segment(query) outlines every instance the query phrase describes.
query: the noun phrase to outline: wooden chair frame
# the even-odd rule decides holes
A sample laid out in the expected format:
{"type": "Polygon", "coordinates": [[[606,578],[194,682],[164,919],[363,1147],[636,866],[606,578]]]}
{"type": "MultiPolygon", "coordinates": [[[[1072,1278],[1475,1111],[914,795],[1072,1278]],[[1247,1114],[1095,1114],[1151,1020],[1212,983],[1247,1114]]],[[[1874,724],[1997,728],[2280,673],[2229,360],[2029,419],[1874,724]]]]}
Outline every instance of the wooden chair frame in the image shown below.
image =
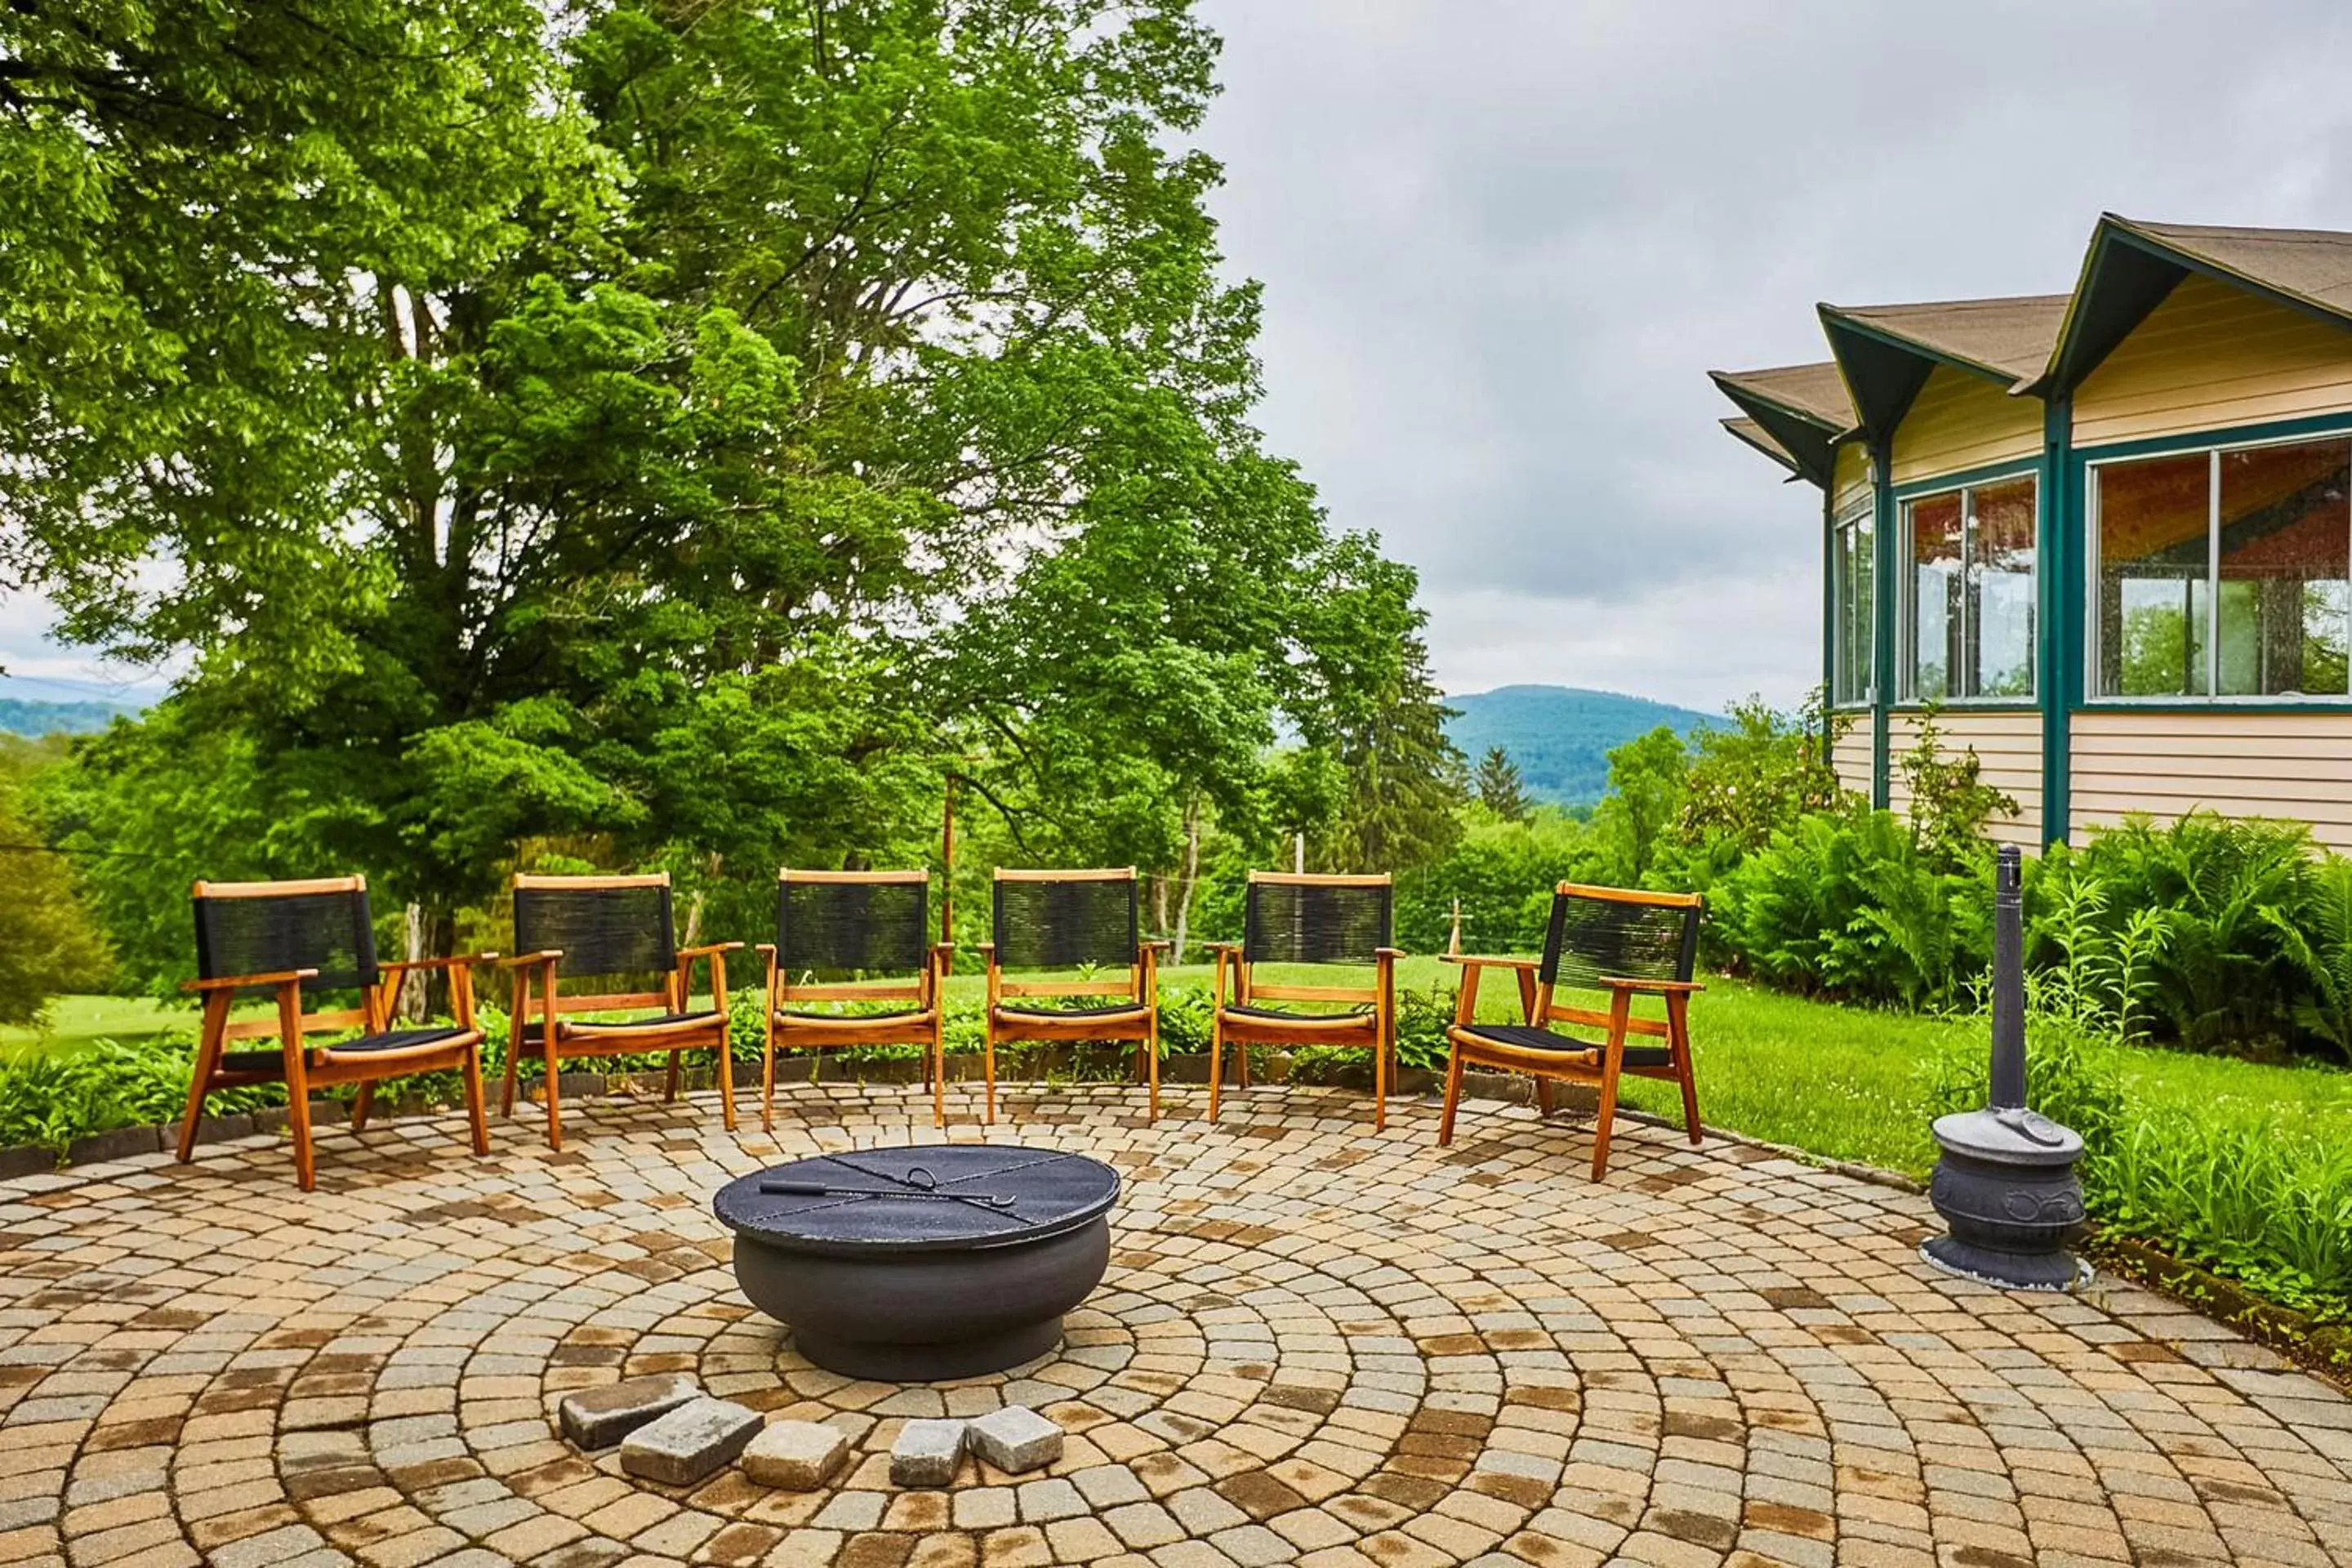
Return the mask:
{"type": "MultiPolygon", "coordinates": [[[[1392,946],[1376,949],[1372,984],[1363,986],[1287,984],[1259,983],[1243,942],[1212,942],[1214,1003],[1209,1069],[1209,1120],[1217,1120],[1221,1102],[1223,1056],[1228,1040],[1237,1046],[1237,1085],[1250,1088],[1248,1049],[1251,1045],[1302,1045],[1357,1047],[1372,1050],[1374,1062],[1375,1131],[1384,1130],[1386,1099],[1396,1076],[1394,964],[1405,953],[1392,946]],[[1321,1016],[1297,1015],[1276,1021],[1234,1012],[1268,1000],[1340,1004],[1370,1010],[1321,1016]]],[[[1250,883],[1337,887],[1388,886],[1392,880],[1387,874],[1358,875],[1278,873],[1251,870],[1250,883]]]]}
{"type": "MultiPolygon", "coordinates": [[[[1451,1144],[1465,1068],[1475,1065],[1529,1074],[1536,1081],[1539,1115],[1549,1116],[1551,1080],[1598,1084],[1600,1089],[1591,1179],[1601,1182],[1605,1174],[1621,1078],[1626,1075],[1675,1082],[1680,1087],[1688,1137],[1695,1147],[1703,1142],[1686,1018],[1690,995],[1706,989],[1701,983],[1603,975],[1599,983],[1609,997],[1606,1011],[1560,1003],[1554,984],[1540,981],[1541,960],[1447,954],[1442,960],[1463,968],[1454,1021],[1446,1033],[1450,1047],[1444,1101],[1437,1144],[1451,1144]],[[1582,1052],[1517,1047],[1473,1035],[1480,973],[1489,968],[1508,970],[1516,975],[1525,1026],[1547,1029],[1557,1023],[1603,1030],[1603,1038],[1582,1052]],[[1662,1041],[1672,1058],[1666,1066],[1654,1068],[1624,1063],[1629,1037],[1662,1041]],[[1646,994],[1662,999],[1664,1017],[1639,1017],[1632,1012],[1634,998],[1646,994]]],[[[1561,882],[1556,894],[1687,910],[1704,908],[1701,895],[1647,891],[1561,882]]]]}
{"type": "MultiPolygon", "coordinates": [[[[877,1046],[915,1045],[925,1047],[925,1079],[932,1093],[935,1126],[944,1127],[944,1009],[940,999],[953,944],[942,942],[931,944],[924,964],[912,981],[795,984],[780,964],[776,944],[766,942],[756,946],[768,963],[762,1082],[762,1127],[772,1131],[777,1054],[781,1050],[827,1050],[877,1046]],[[793,1002],[868,1002],[913,1001],[914,1011],[878,1016],[795,1014],[789,1009],[793,1002]]],[[[911,883],[929,889],[929,874],[924,870],[813,871],[783,868],[778,881],[835,885],[911,883]]]]}
{"type": "MultiPolygon", "coordinates": [[[[1138,1075],[1148,1086],[1148,1121],[1156,1121],[1160,1097],[1158,962],[1166,942],[1141,941],[1121,986],[1099,980],[1015,980],[1005,977],[995,942],[978,944],[986,963],[987,983],[984,1046],[984,1121],[995,1121],[996,1073],[995,1053],[998,1044],[1136,1040],[1139,1053],[1138,1075]],[[1096,1013],[1058,1017],[1049,1013],[1001,1006],[1005,999],[1101,997],[1132,1004],[1118,1014],[1096,1013]]],[[[996,868],[995,881],[1136,880],[1136,869],[1132,868],[1046,870],[996,868]]]]}
{"type": "MultiPolygon", "coordinates": [[[[436,959],[377,963],[378,984],[362,989],[360,1006],[312,1012],[304,1005],[301,983],[319,974],[314,967],[185,981],[181,988],[204,998],[198,1048],[176,1151],[180,1163],[192,1161],[205,1098],[217,1089],[283,1081],[289,1095],[288,1117],[300,1189],[316,1190],[315,1150],[310,1102],[310,1089],[349,1082],[359,1085],[352,1113],[352,1130],[364,1130],[376,1082],[427,1071],[456,1070],[464,1075],[472,1152],[478,1156],[489,1152],[478,1056],[483,1036],[476,1022],[471,968],[498,955],[484,953],[436,959]],[[399,985],[410,971],[447,970],[457,1035],[404,1049],[337,1054],[332,1045],[309,1046],[305,1037],[320,1031],[383,1033],[392,1029],[399,985]],[[226,1061],[231,1041],[277,1038],[281,1060],[276,1068],[232,1068],[226,1061]],[[266,986],[276,992],[275,1017],[232,1020],[229,1015],[238,991],[266,986]]],[[[363,876],[300,880],[194,883],[192,897],[198,900],[281,897],[367,890],[363,876]]]]}
{"type": "MultiPolygon", "coordinates": [[[[527,1030],[536,1022],[542,1066],[549,1147],[562,1151],[560,1077],[562,1061],[666,1051],[668,1055],[664,1100],[675,1102],[680,1083],[680,1053],[691,1049],[713,1049],[725,1128],[736,1130],[724,954],[744,944],[729,941],[676,949],[673,969],[662,978],[660,989],[649,992],[561,994],[561,950],[546,950],[499,961],[514,971],[510,1037],[502,1079],[500,1115],[511,1117],[527,1030]],[[693,964],[707,958],[714,1016],[673,1024],[565,1021],[567,1014],[657,1010],[663,1015],[686,1013],[693,964]]],[[[516,874],[513,889],[595,889],[669,885],[667,871],[653,874],[574,877],[516,874]]]]}

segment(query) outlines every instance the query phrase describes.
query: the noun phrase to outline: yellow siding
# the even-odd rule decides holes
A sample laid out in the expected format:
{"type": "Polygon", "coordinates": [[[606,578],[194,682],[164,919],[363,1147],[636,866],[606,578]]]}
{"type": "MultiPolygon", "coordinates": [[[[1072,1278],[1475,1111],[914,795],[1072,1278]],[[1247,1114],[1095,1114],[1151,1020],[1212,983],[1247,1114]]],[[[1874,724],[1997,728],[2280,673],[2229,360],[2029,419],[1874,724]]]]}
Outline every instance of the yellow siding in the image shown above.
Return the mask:
{"type": "Polygon", "coordinates": [[[2074,442],[2078,447],[2183,434],[2352,409],[2352,330],[2336,327],[2233,287],[2191,274],[2082,384],[2074,395],[2074,442]]]}
{"type": "MultiPolygon", "coordinates": [[[[1974,712],[1951,708],[1937,715],[1941,754],[1948,760],[1973,750],[1979,761],[1981,780],[2014,798],[2020,809],[2014,816],[1996,816],[1988,826],[1988,835],[1998,842],[2016,844],[2029,850],[2038,850],[2042,807],[2042,720],[2036,711],[1974,712]]],[[[1889,808],[1898,815],[1907,814],[1910,797],[1902,765],[1903,755],[1916,743],[1920,721],[1916,714],[1896,713],[1890,717],[1889,808]]]]}
{"type": "Polygon", "coordinates": [[[2134,811],[2168,822],[2199,807],[2231,816],[2282,817],[2309,822],[2321,844],[2352,853],[2352,712],[2237,714],[2090,710],[2076,712],[2072,723],[2072,826],[2078,843],[2090,826],[2114,824],[2134,811]]]}
{"type": "Polygon", "coordinates": [[[1859,442],[1848,442],[1834,448],[1832,491],[1833,517],[1843,518],[1858,510],[1866,510],[1871,503],[1872,488],[1867,452],[1859,442]]]}
{"type": "Polygon", "coordinates": [[[1984,377],[1940,364],[1933,370],[1895,432],[1891,462],[1895,482],[1903,484],[2037,456],[2043,441],[2042,404],[2039,399],[2010,395],[2003,386],[1984,377]]]}
{"type": "Polygon", "coordinates": [[[1853,715],[1854,723],[1834,743],[1831,755],[1832,762],[1843,787],[1868,798],[1872,790],[1873,732],[1870,716],[1866,711],[1853,715]]]}

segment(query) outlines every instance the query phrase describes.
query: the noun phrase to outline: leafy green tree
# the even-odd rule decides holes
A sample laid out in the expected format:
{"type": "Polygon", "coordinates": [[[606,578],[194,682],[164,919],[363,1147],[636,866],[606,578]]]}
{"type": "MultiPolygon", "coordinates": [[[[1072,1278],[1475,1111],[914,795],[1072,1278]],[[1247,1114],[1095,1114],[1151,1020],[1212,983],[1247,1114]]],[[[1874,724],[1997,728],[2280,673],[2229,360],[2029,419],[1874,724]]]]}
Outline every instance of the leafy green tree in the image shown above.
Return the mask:
{"type": "Polygon", "coordinates": [[[1427,672],[1425,649],[1418,638],[1421,612],[1412,610],[1411,627],[1395,637],[1402,657],[1385,680],[1372,689],[1370,705],[1358,703],[1339,734],[1336,753],[1346,773],[1347,791],[1337,819],[1311,851],[1320,867],[1336,871],[1405,871],[1444,857],[1463,831],[1459,809],[1470,795],[1464,758],[1444,733],[1444,721],[1452,716],[1427,672]]]}
{"type": "Polygon", "coordinates": [[[0,735],[0,868],[8,892],[0,900],[0,1024],[23,1025],[37,1022],[52,995],[69,991],[98,989],[108,978],[110,954],[78,893],[68,859],[44,843],[26,800],[28,780],[55,764],[58,747],[0,735]]]}
{"type": "Polygon", "coordinates": [[[1531,807],[1518,770],[1503,746],[1490,747],[1477,764],[1472,782],[1476,799],[1499,819],[1516,822],[1525,820],[1531,807]]]}
{"type": "Polygon", "coordinates": [[[1728,708],[1729,725],[1698,731],[1693,738],[1679,831],[1685,845],[1728,862],[1761,847],[1775,833],[1808,813],[1837,809],[1855,804],[1827,759],[1828,745],[1852,720],[1830,711],[1818,688],[1797,715],[1785,717],[1755,696],[1728,708]]]}
{"type": "Polygon", "coordinates": [[[1608,855],[1607,872],[1611,879],[1627,886],[1644,886],[1669,847],[1687,795],[1688,759],[1685,741],[1670,727],[1662,725],[1609,751],[1611,793],[1594,812],[1593,826],[1608,855]]]}

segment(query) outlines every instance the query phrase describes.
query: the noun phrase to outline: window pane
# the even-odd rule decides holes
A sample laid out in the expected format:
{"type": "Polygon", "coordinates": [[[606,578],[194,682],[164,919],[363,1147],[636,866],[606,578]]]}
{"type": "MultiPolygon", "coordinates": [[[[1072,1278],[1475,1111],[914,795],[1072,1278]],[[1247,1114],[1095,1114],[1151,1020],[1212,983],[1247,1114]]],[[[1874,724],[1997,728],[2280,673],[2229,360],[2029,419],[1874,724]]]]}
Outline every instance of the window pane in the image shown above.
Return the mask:
{"type": "Polygon", "coordinates": [[[2347,622],[2352,618],[2352,445],[2340,440],[2226,451],[2221,460],[2219,595],[2220,690],[2226,694],[2347,694],[2347,622]]]}
{"type": "Polygon", "coordinates": [[[1942,700],[1951,696],[1960,627],[1962,519],[1961,497],[1957,493],[1914,500],[1908,507],[1910,528],[1909,617],[1911,662],[1907,696],[1919,700],[1942,700]]]}
{"type": "Polygon", "coordinates": [[[2203,695],[2207,690],[2210,457],[2201,454],[2101,466],[2095,470],[2098,527],[2096,574],[2099,694],[2129,696],[2203,695]]]}
{"type": "Polygon", "coordinates": [[[2033,694],[2036,578],[2035,482],[2029,478],[1976,489],[1971,494],[1974,521],[1969,557],[1969,619],[1975,646],[1973,678],[1959,695],[1984,697],[2025,697],[2033,694]]]}
{"type": "Polygon", "coordinates": [[[1865,516],[1837,529],[1834,559],[1836,577],[1833,614],[1833,700],[1859,704],[1870,700],[1874,674],[1874,523],[1865,516]]]}

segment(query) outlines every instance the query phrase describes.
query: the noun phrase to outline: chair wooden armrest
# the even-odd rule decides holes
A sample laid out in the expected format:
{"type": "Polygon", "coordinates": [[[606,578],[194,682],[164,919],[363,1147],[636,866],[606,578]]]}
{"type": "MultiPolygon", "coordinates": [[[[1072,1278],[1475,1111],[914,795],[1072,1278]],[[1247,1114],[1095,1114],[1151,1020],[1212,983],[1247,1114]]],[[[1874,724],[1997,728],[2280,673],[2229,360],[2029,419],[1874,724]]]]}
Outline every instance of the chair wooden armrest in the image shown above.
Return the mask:
{"type": "Polygon", "coordinates": [[[268,985],[281,987],[316,977],[320,971],[314,968],[298,969],[241,975],[202,978],[182,982],[182,991],[199,993],[268,985]]]}
{"type": "Polygon", "coordinates": [[[1540,972],[1541,960],[1486,955],[1454,954],[1439,954],[1439,962],[1466,967],[1501,967],[1529,973],[1540,972]]]}
{"type": "Polygon", "coordinates": [[[1164,952],[1172,950],[1172,941],[1169,939],[1146,939],[1139,942],[1139,950],[1160,952],[1164,952]]]}
{"type": "Polygon", "coordinates": [[[1375,958],[1394,961],[1409,956],[1403,950],[1391,947],[1382,947],[1375,950],[1375,958]]]}
{"type": "Polygon", "coordinates": [[[992,942],[981,942],[972,944],[974,949],[984,956],[992,957],[996,950],[996,944],[992,942]]]}
{"type": "Polygon", "coordinates": [[[740,941],[709,943],[678,950],[675,956],[682,963],[717,953],[739,950],[745,945],[740,941]]]}
{"type": "Polygon", "coordinates": [[[495,961],[499,967],[511,968],[552,963],[562,956],[562,950],[543,950],[530,953],[499,958],[495,961]]]}
{"type": "Polygon", "coordinates": [[[385,972],[401,973],[415,970],[451,970],[498,962],[500,955],[495,952],[485,952],[441,958],[429,958],[381,962],[378,967],[385,972]]]}
{"type": "Polygon", "coordinates": [[[1209,942],[1200,944],[1207,950],[1215,952],[1239,952],[1245,944],[1236,942],[1209,942]]]}
{"type": "Polygon", "coordinates": [[[1665,994],[1691,994],[1705,991],[1703,983],[1648,979],[1617,976],[1601,976],[1597,984],[1614,990],[1665,994]]]}

